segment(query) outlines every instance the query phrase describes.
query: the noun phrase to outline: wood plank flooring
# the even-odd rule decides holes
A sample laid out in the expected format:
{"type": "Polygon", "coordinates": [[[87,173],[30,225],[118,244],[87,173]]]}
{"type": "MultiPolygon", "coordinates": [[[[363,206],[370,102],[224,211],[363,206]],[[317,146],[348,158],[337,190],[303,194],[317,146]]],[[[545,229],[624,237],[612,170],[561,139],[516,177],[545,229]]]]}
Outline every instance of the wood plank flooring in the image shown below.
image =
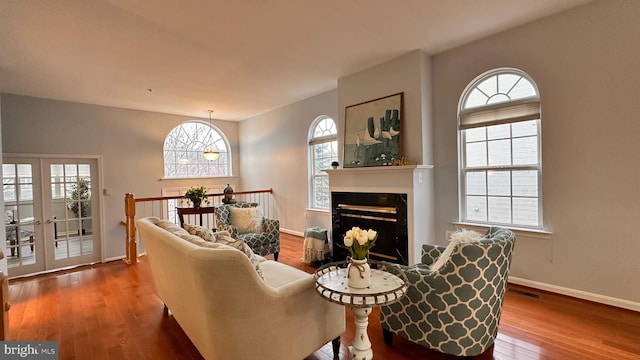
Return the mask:
{"type": "MultiPolygon", "coordinates": [[[[118,261],[35,277],[10,281],[10,327],[9,340],[38,340],[59,341],[61,359],[155,359],[202,359],[198,352],[173,318],[163,314],[163,305],[155,295],[147,260],[143,255],[138,264],[130,266],[118,261]]],[[[640,359],[640,313],[625,310],[517,286],[511,286],[506,298],[498,337],[493,348],[476,359],[599,359],[640,359]],[[535,297],[515,291],[531,292],[535,297]]],[[[383,343],[377,309],[370,316],[369,331],[375,359],[401,360],[454,358],[428,350],[395,336],[392,348],[383,343]]],[[[282,249],[280,261],[312,273],[314,268],[300,262],[302,255],[302,238],[282,233],[282,249]]],[[[353,318],[347,310],[347,330],[342,336],[341,359],[348,359],[347,346],[352,343],[354,333],[353,318]]],[[[306,360],[332,360],[331,344],[327,344],[310,356],[306,360]]]]}

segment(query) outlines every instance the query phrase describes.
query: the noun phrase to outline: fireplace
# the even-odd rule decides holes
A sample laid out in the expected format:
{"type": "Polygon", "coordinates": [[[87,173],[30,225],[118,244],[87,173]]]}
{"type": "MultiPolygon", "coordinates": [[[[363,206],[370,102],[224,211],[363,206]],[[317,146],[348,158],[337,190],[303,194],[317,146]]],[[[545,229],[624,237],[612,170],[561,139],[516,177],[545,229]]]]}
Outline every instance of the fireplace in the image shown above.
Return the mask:
{"type": "Polygon", "coordinates": [[[333,242],[333,254],[334,260],[344,260],[349,254],[348,249],[344,248],[342,240],[347,230],[357,226],[365,230],[372,229],[378,232],[378,238],[375,245],[370,251],[370,259],[389,261],[401,264],[408,265],[407,202],[407,194],[369,193],[332,192],[332,238],[337,240],[333,242]]]}
{"type": "Polygon", "coordinates": [[[329,175],[329,189],[331,196],[331,247],[334,260],[342,260],[349,254],[348,249],[342,247],[344,234],[353,226],[378,231],[379,236],[375,246],[371,250],[371,258],[404,264],[413,265],[420,262],[422,244],[434,244],[433,165],[407,165],[333,169],[325,170],[329,175]]]}

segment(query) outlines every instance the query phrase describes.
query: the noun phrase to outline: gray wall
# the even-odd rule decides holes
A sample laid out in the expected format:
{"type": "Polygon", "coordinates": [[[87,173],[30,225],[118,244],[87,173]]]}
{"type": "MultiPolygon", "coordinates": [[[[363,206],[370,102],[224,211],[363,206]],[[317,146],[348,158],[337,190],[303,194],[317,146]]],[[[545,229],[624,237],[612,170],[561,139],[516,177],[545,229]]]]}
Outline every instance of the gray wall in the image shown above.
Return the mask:
{"type": "Polygon", "coordinates": [[[301,234],[307,226],[330,226],[327,216],[306,210],[308,205],[308,139],[310,126],[317,117],[325,115],[339,122],[337,107],[337,91],[331,91],[240,122],[239,129],[242,141],[240,148],[242,173],[241,186],[245,189],[258,189],[273,188],[282,228],[286,231],[301,234]]]}
{"type": "MultiPolygon", "coordinates": [[[[345,107],[402,92],[403,96],[403,114],[401,114],[401,140],[402,155],[415,164],[432,165],[431,112],[429,107],[431,96],[430,57],[421,51],[416,50],[387,62],[339,79],[338,84],[338,103],[340,114],[339,129],[341,134],[344,127],[345,107]]],[[[339,141],[339,148],[342,156],[343,140],[342,137],[339,141]]]]}
{"type": "MultiPolygon", "coordinates": [[[[110,195],[103,197],[105,246],[105,258],[124,256],[125,250],[125,229],[120,223],[124,218],[124,195],[131,192],[137,197],[161,196],[161,188],[183,187],[203,183],[199,180],[160,180],[163,175],[163,144],[168,133],[176,126],[193,118],[157,113],[50,100],[7,94],[2,94],[2,148],[4,153],[84,155],[100,155],[103,160],[103,187],[109,190],[110,195]]],[[[230,143],[233,155],[239,155],[237,122],[213,120],[213,124],[223,131],[230,143]]],[[[234,175],[239,176],[239,156],[233,156],[234,175]]],[[[206,182],[222,184],[229,182],[229,178],[218,178],[206,182]]]]}
{"type": "Polygon", "coordinates": [[[518,68],[530,74],[537,84],[541,93],[544,220],[552,234],[549,238],[518,235],[511,273],[513,277],[632,301],[640,302],[640,190],[640,158],[638,148],[640,141],[640,92],[637,87],[640,81],[640,1],[603,1],[594,3],[433,56],[434,121],[436,192],[436,234],[443,234],[458,217],[456,115],[459,98],[466,85],[478,75],[489,69],[506,66],[518,68]]]}

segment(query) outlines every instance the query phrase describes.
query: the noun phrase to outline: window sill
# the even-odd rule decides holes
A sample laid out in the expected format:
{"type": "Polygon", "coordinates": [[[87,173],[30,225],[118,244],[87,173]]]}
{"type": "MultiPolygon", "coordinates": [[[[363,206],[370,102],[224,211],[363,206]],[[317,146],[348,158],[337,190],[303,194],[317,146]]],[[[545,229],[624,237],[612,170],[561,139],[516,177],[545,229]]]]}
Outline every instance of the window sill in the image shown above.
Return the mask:
{"type": "Polygon", "coordinates": [[[221,175],[219,176],[204,176],[200,177],[196,176],[186,177],[163,177],[159,178],[160,181],[181,180],[203,179],[209,179],[230,178],[237,178],[237,176],[229,175],[221,175]]]}
{"type": "Polygon", "coordinates": [[[307,212],[311,212],[319,214],[330,214],[330,213],[329,209],[325,209],[311,208],[307,208],[305,209],[307,212]]]}
{"type": "MultiPolygon", "coordinates": [[[[551,238],[553,234],[552,232],[543,230],[529,229],[524,228],[512,227],[500,225],[493,225],[496,226],[500,226],[508,228],[514,232],[518,236],[533,238],[543,239],[547,240],[551,238]]],[[[472,223],[466,222],[454,222],[451,224],[458,226],[467,228],[471,228],[477,231],[485,231],[489,229],[492,225],[472,223]]]]}

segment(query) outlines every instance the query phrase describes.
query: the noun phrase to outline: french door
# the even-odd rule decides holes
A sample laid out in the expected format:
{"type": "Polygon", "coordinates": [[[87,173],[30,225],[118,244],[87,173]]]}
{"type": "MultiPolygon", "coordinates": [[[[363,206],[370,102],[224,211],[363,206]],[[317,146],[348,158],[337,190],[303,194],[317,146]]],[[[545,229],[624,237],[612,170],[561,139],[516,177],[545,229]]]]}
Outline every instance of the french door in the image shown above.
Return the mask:
{"type": "Polygon", "coordinates": [[[9,277],[14,277],[67,267],[101,261],[101,256],[99,196],[93,189],[100,189],[98,171],[97,159],[47,158],[5,157],[3,165],[3,191],[5,211],[6,245],[9,277]]]}

